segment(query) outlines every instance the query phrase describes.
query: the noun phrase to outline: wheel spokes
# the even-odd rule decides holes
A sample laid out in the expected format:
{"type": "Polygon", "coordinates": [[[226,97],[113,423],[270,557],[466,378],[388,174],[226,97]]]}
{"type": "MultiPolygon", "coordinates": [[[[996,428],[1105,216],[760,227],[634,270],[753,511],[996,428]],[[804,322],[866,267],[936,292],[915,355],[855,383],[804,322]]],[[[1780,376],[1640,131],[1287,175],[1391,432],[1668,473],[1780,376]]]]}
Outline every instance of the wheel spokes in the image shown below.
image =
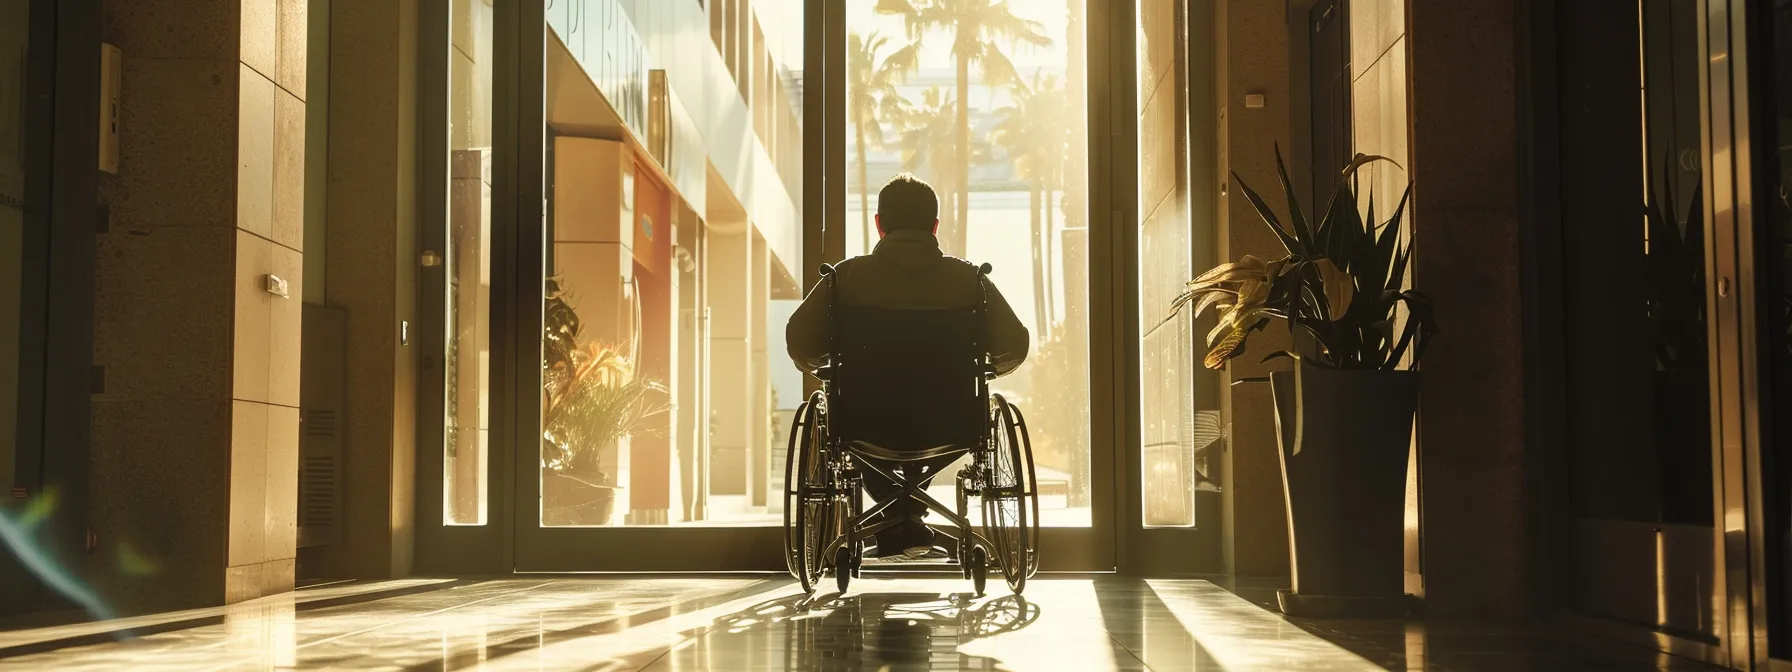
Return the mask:
{"type": "Polygon", "coordinates": [[[986,531],[1001,562],[1004,575],[1011,588],[1019,591],[1037,563],[1032,548],[1037,516],[1035,507],[1032,525],[1028,519],[1029,508],[1036,504],[1028,474],[1030,451],[1024,446],[1012,407],[997,395],[992,412],[992,435],[988,479],[983,498],[986,531]]]}

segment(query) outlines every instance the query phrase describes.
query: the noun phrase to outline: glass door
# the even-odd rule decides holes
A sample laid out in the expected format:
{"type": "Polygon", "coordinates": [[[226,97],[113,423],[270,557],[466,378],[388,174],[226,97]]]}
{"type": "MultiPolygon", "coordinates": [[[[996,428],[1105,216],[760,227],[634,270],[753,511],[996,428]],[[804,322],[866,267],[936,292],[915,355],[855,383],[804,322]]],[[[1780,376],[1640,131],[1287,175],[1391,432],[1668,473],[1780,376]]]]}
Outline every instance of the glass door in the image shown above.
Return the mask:
{"type": "MultiPolygon", "coordinates": [[[[424,104],[439,106],[446,124],[425,122],[425,227],[420,242],[425,360],[420,435],[420,547],[454,550],[430,564],[537,571],[783,571],[783,471],[792,414],[812,385],[787,357],[783,330],[820,262],[873,250],[868,207],[877,188],[897,172],[917,172],[941,192],[944,249],[995,266],[994,279],[1033,333],[1031,361],[995,388],[1025,405],[1039,465],[1046,569],[1103,570],[1114,568],[1109,491],[1115,442],[1092,406],[1092,358],[1091,289],[1109,269],[1091,253],[1103,232],[1090,218],[1086,77],[1083,0],[962,3],[963,16],[905,12],[902,2],[800,0],[450,0],[425,8],[425,30],[440,33],[424,62],[424,104]],[[977,45],[978,55],[961,64],[961,39],[977,45]]],[[[949,499],[952,479],[943,477],[935,495],[949,499]]]]}
{"type": "MultiPolygon", "coordinates": [[[[1112,569],[1111,542],[1099,542],[1097,460],[1111,459],[1108,445],[1095,439],[1091,399],[1089,146],[1087,20],[1085,0],[956,1],[936,3],[845,0],[839,3],[845,36],[844,120],[830,141],[843,143],[844,169],[843,252],[844,257],[872,254],[881,242],[874,219],[879,189],[897,174],[911,173],[933,187],[940,200],[939,244],[945,254],[992,265],[991,279],[1031,333],[1030,355],[1021,369],[994,382],[991,390],[1023,408],[1030,431],[1040,497],[1041,549],[1047,568],[1112,569]]],[[[944,470],[929,490],[939,501],[952,502],[956,469],[968,464],[968,457],[944,470]]],[[[980,523],[981,512],[972,509],[972,523],[980,523]]]]}
{"type": "Polygon", "coordinates": [[[1787,615],[1792,603],[1792,4],[1776,1],[1759,13],[1760,29],[1756,32],[1766,44],[1754,52],[1760,56],[1753,62],[1761,71],[1752,77],[1761,102],[1751,128],[1757,129],[1754,157],[1763,164],[1754,197],[1762,204],[1753,227],[1753,252],[1749,257],[1758,265],[1752,278],[1759,284],[1752,301],[1758,327],[1755,348],[1758,363],[1760,435],[1763,455],[1769,456],[1768,486],[1765,490],[1764,559],[1769,563],[1764,590],[1771,619],[1768,639],[1772,658],[1792,662],[1792,620],[1787,615]]]}
{"type": "Polygon", "coordinates": [[[1758,669],[1785,669],[1792,657],[1792,528],[1792,4],[1780,0],[1728,2],[1735,34],[1733,49],[1744,55],[1736,65],[1738,219],[1731,234],[1734,256],[1718,261],[1731,267],[1719,280],[1725,305],[1734,306],[1737,333],[1723,341],[1735,350],[1736,379],[1726,386],[1732,400],[1722,417],[1738,419],[1743,430],[1727,442],[1726,455],[1739,457],[1737,468],[1726,467],[1725,476],[1746,481],[1750,496],[1733,509],[1747,514],[1746,554],[1730,565],[1750,570],[1748,617],[1754,647],[1749,656],[1758,669]]]}
{"type": "Polygon", "coordinates": [[[518,92],[542,103],[537,118],[517,110],[519,194],[541,193],[542,211],[516,218],[513,282],[512,351],[504,361],[517,367],[513,429],[515,568],[521,571],[692,571],[775,570],[783,568],[780,483],[788,418],[803,394],[801,378],[783,354],[782,320],[800,297],[803,165],[802,111],[804,3],[800,0],[650,2],[643,0],[556,0],[539,16],[521,18],[523,55],[542,54],[539,64],[520,58],[518,92]],[[540,30],[540,52],[529,43],[540,30]]]}
{"type": "MultiPolygon", "coordinates": [[[[1040,472],[1046,542],[1065,561],[1089,555],[1093,491],[1088,365],[1088,227],[1079,148],[1087,142],[1070,64],[1083,58],[1072,35],[1081,1],[963,2],[921,12],[925,4],[783,0],[636,1],[582,0],[551,5],[545,18],[544,192],[540,410],[541,435],[538,458],[519,442],[517,567],[526,570],[781,570],[783,470],[792,415],[812,385],[785,354],[784,329],[817,262],[871,252],[877,236],[868,224],[871,194],[897,172],[913,172],[936,185],[942,197],[942,248],[948,253],[994,264],[994,278],[1033,332],[1033,361],[995,388],[1027,406],[1040,472]],[[815,53],[839,56],[805,68],[815,53]],[[976,46],[977,57],[959,58],[966,43],[976,46]],[[831,238],[817,258],[809,244],[831,238]]],[[[1101,559],[1066,564],[1079,569],[1111,568],[1111,552],[1101,559]]],[[[952,477],[936,479],[934,495],[950,502],[952,477]]]]}
{"type": "Polygon", "coordinates": [[[1708,55],[1705,77],[1710,104],[1705,126],[1713,163],[1705,186],[1712,191],[1708,299],[1712,307],[1713,433],[1719,453],[1716,474],[1718,512],[1725,523],[1718,548],[1723,610],[1720,629],[1731,665],[1741,669],[1786,669],[1792,655],[1792,503],[1792,435],[1788,399],[1792,399],[1792,160],[1792,5],[1782,0],[1705,0],[1703,26],[1708,55]]]}

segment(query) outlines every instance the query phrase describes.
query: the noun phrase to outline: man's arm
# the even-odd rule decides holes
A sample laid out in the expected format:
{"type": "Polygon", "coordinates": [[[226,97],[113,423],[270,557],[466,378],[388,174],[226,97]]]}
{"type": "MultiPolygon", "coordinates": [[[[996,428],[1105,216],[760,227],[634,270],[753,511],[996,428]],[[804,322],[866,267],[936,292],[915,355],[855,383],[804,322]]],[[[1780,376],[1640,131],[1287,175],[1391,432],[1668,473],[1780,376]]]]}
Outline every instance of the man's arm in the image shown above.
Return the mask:
{"type": "Polygon", "coordinates": [[[811,291],[792,315],[787,324],[786,335],[788,354],[799,369],[807,374],[824,366],[830,350],[830,326],[831,282],[824,277],[811,291]]]}
{"type": "Polygon", "coordinates": [[[1020,321],[993,282],[986,281],[988,347],[998,376],[1010,373],[1026,359],[1029,351],[1029,332],[1025,325],[1020,321]]]}

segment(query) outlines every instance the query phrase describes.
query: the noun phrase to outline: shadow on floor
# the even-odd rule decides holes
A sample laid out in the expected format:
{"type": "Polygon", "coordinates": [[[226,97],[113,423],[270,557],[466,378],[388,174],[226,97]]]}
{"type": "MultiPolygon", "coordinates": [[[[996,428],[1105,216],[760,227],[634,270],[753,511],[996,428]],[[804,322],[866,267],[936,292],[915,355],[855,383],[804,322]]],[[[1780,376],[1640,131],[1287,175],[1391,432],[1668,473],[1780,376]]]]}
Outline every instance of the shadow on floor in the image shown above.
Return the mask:
{"type": "Polygon", "coordinates": [[[670,652],[649,669],[714,669],[718,663],[762,669],[878,670],[940,667],[969,670],[1000,670],[997,660],[961,653],[960,647],[975,640],[1018,631],[1039,621],[1040,606],[1016,595],[979,599],[967,593],[948,594],[915,592],[783,597],[717,619],[708,634],[670,652]]]}

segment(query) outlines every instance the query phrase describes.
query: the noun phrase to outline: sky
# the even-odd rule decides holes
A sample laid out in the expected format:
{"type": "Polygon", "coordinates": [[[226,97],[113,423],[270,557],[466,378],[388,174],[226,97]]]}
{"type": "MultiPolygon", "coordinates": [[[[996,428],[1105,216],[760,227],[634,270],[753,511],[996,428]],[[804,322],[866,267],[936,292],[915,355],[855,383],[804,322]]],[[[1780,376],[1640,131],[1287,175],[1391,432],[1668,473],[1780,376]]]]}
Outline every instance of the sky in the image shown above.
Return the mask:
{"type": "MultiPolygon", "coordinates": [[[[1022,48],[1008,54],[1023,73],[1039,67],[1062,67],[1066,57],[1064,41],[1068,23],[1068,12],[1065,0],[1009,0],[1014,14],[1043,24],[1045,34],[1053,38],[1057,44],[1044,48],[1022,48]]],[[[755,6],[768,42],[778,47],[778,61],[793,69],[800,69],[803,62],[802,26],[804,17],[803,0],[760,0],[755,6]]],[[[877,14],[874,10],[877,0],[846,0],[848,31],[862,33],[877,32],[885,36],[898,37],[906,34],[901,17],[877,14]]],[[[949,33],[929,35],[924,47],[922,68],[952,68],[951,56],[946,50],[949,33]]]]}

